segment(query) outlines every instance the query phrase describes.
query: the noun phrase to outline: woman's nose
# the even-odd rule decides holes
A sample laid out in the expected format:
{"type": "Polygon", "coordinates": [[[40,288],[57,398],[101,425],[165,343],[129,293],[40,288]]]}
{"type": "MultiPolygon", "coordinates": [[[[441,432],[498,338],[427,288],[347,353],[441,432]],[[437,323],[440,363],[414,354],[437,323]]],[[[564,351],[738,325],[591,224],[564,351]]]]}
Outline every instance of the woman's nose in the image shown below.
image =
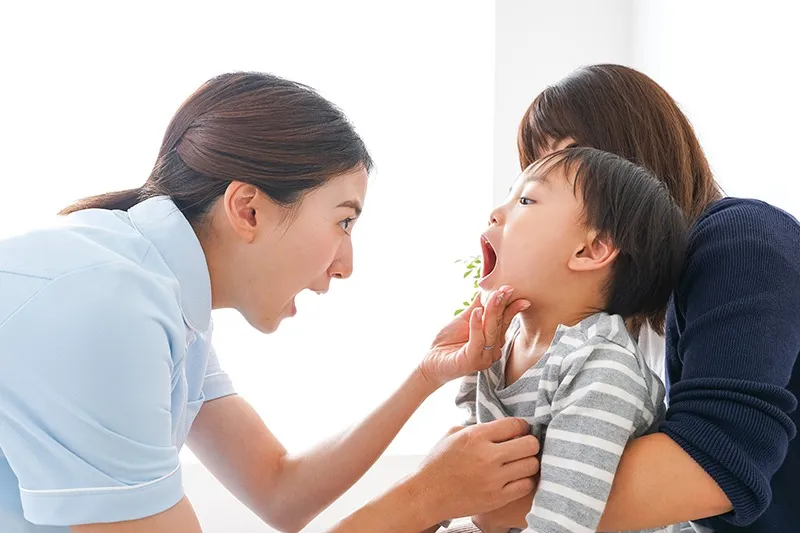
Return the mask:
{"type": "Polygon", "coordinates": [[[329,276],[336,279],[347,279],[352,275],[353,269],[353,253],[352,246],[348,243],[340,252],[334,260],[328,270],[329,276]]]}

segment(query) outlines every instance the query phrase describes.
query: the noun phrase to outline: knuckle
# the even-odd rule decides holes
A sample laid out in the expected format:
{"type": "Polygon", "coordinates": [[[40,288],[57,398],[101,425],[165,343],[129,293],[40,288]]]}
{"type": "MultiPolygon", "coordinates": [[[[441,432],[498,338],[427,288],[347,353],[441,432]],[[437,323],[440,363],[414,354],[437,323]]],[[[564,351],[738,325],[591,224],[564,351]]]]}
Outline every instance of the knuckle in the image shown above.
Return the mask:
{"type": "Polygon", "coordinates": [[[526,495],[534,490],[534,481],[530,478],[526,478],[520,483],[521,491],[523,491],[526,495]]]}
{"type": "Polygon", "coordinates": [[[539,440],[533,435],[528,434],[521,437],[522,444],[531,451],[538,454],[539,446],[539,440]]]}

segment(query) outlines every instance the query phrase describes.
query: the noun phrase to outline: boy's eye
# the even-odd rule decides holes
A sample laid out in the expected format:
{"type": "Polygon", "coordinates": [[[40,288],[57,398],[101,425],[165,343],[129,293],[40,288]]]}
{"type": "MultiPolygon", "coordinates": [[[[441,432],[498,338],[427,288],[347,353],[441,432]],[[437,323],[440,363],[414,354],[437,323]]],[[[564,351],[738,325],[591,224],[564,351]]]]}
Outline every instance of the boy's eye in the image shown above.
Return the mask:
{"type": "Polygon", "coordinates": [[[350,217],[348,218],[343,220],[339,222],[340,227],[347,233],[349,234],[349,231],[355,219],[356,218],[350,217]]]}
{"type": "Polygon", "coordinates": [[[536,202],[532,199],[525,197],[520,197],[519,199],[519,203],[522,205],[530,205],[535,203],[536,202]]]}

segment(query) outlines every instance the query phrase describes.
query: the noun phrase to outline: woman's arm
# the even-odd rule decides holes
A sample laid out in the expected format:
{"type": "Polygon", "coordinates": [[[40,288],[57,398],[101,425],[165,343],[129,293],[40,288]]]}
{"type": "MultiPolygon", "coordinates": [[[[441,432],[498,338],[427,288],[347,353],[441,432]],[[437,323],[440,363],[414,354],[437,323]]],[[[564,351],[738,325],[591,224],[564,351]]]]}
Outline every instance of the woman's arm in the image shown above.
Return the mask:
{"type": "Polygon", "coordinates": [[[145,518],[123,522],[91,524],[71,527],[71,533],[202,533],[200,525],[191,505],[185,496],[177,505],[161,513],[145,518]]]}
{"type": "MultiPolygon", "coordinates": [[[[724,514],[720,519],[739,527],[753,523],[772,503],[771,479],[784,462],[796,429],[788,414],[798,405],[789,383],[796,374],[800,335],[800,226],[792,217],[760,201],[728,199],[713,207],[691,232],[685,268],[667,322],[668,353],[673,353],[670,363],[670,408],[658,434],[642,437],[627,445],[601,525],[604,531],[628,530],[724,514]]],[[[787,494],[773,494],[789,503],[787,494]]]]}
{"type": "Polygon", "coordinates": [[[531,453],[539,447],[535,438],[526,435],[529,430],[527,423],[517,419],[509,418],[460,430],[442,440],[423,463],[418,472],[400,483],[388,492],[357,511],[333,528],[329,533],[362,533],[366,531],[380,531],[384,533],[405,533],[421,531],[453,516],[464,516],[497,508],[530,493],[533,488],[532,476],[538,471],[538,463],[531,453]]]}
{"type": "MultiPolygon", "coordinates": [[[[667,436],[662,434],[653,434],[635,440],[628,444],[620,461],[606,506],[597,531],[612,532],[646,529],[726,513],[732,509],[730,501],[709,475],[687,454],[667,436]]],[[[533,497],[532,493],[501,508],[474,518],[476,525],[486,532],[526,527],[525,517],[531,508],[533,497]]]]}
{"type": "Polygon", "coordinates": [[[620,462],[606,507],[600,522],[598,531],[611,532],[635,530],[650,528],[723,514],[732,510],[731,502],[711,477],[679,446],[661,432],[636,439],[628,444],[620,462]]]}
{"type": "Polygon", "coordinates": [[[360,424],[301,455],[289,455],[250,406],[242,398],[231,396],[212,401],[204,405],[194,423],[189,438],[189,444],[201,460],[226,487],[265,521],[283,530],[299,530],[358,480],[379,457],[413,413],[429,395],[445,382],[486,367],[499,355],[499,350],[485,351],[484,345],[499,345],[511,318],[527,304],[523,301],[512,302],[503,297],[512,291],[506,287],[492,294],[487,302],[485,316],[478,302],[444,329],[448,331],[458,330],[469,338],[465,345],[463,338],[455,348],[437,341],[423,362],[394,394],[360,424]]]}
{"type": "Polygon", "coordinates": [[[298,531],[358,480],[378,458],[411,415],[434,389],[417,371],[413,373],[395,393],[359,425],[300,455],[288,454],[250,405],[239,396],[230,396],[205,403],[193,425],[188,444],[201,460],[228,489],[266,522],[282,531],[298,531]]]}

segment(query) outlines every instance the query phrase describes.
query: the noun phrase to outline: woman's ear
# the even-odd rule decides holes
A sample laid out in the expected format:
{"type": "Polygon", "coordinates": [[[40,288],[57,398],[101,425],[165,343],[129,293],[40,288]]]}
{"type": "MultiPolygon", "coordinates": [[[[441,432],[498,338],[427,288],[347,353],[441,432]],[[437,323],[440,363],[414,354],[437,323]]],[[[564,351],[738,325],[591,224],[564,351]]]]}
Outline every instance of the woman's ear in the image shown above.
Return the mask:
{"type": "Polygon", "coordinates": [[[268,199],[255,187],[245,183],[234,181],[228,186],[222,199],[224,212],[233,232],[248,244],[254,241],[258,232],[265,230],[264,226],[269,225],[272,220],[277,224],[280,219],[280,207],[268,199]]]}
{"type": "Polygon", "coordinates": [[[585,239],[575,251],[568,262],[568,267],[574,271],[593,271],[600,270],[611,265],[620,252],[608,235],[600,234],[594,230],[590,230],[587,234],[585,239]]]}

